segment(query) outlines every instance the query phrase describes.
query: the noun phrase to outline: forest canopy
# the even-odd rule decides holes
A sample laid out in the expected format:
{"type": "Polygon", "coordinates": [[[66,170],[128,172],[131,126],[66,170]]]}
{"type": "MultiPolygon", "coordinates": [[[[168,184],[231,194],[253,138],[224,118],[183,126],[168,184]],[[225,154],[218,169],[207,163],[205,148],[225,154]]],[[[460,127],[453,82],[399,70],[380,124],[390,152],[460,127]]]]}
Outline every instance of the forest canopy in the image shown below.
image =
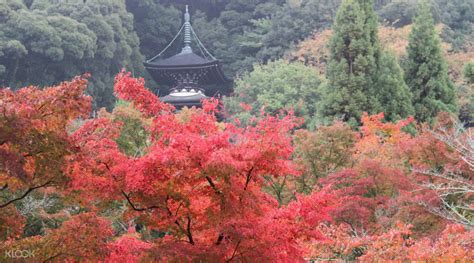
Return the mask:
{"type": "MultiPolygon", "coordinates": [[[[167,45],[179,29],[185,4],[189,4],[194,26],[203,43],[222,63],[226,74],[231,78],[252,70],[253,65],[281,58],[292,52],[296,45],[316,32],[320,32],[331,27],[341,1],[313,0],[290,0],[252,1],[232,0],[172,1],[162,0],[132,1],[118,0],[114,1],[82,0],[57,1],[49,0],[5,0],[0,3],[1,22],[3,26],[0,30],[0,67],[1,85],[16,88],[29,84],[40,85],[52,85],[86,72],[94,72],[87,91],[94,97],[94,108],[106,107],[111,110],[114,103],[111,86],[113,82],[113,76],[125,67],[139,75],[146,74],[143,69],[142,61],[155,55],[167,45]]],[[[431,7],[435,22],[445,24],[441,37],[452,46],[453,52],[472,50],[474,13],[474,2],[467,0],[434,0],[431,7]]],[[[380,24],[398,28],[412,23],[418,0],[378,0],[373,4],[380,24]]]]}

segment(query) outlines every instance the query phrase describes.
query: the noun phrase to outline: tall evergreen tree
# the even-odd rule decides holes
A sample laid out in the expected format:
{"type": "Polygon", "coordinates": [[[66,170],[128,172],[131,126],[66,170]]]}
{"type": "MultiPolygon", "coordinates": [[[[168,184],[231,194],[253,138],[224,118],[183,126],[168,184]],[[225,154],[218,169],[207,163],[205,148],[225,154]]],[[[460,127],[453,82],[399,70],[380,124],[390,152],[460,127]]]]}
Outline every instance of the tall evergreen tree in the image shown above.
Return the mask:
{"type": "Polygon", "coordinates": [[[378,36],[378,17],[374,10],[373,6],[374,6],[373,0],[356,0],[359,4],[364,15],[364,30],[368,35],[368,39],[373,57],[375,62],[374,66],[375,70],[369,75],[372,85],[368,87],[368,102],[369,110],[367,111],[372,111],[381,106],[380,102],[377,99],[376,95],[379,91],[379,84],[377,83],[377,79],[379,75],[378,69],[380,62],[382,50],[378,36]]]}
{"type": "Polygon", "coordinates": [[[327,72],[328,84],[323,90],[323,99],[320,105],[320,114],[326,118],[341,118],[355,126],[363,111],[371,113],[385,112],[388,120],[395,120],[406,116],[412,112],[410,93],[404,81],[402,73],[395,58],[388,54],[384,54],[378,39],[378,29],[377,16],[373,10],[373,0],[344,0],[340,7],[333,28],[333,34],[330,44],[330,59],[327,72]]]}
{"type": "Polygon", "coordinates": [[[322,94],[323,98],[321,105],[320,113],[325,117],[335,117],[356,124],[363,111],[370,111],[369,98],[370,91],[373,86],[373,80],[376,73],[376,67],[373,47],[370,40],[370,35],[366,29],[365,22],[365,15],[358,2],[354,0],[344,0],[337,13],[333,28],[333,35],[330,42],[330,59],[327,71],[328,82],[322,94]]]}
{"type": "Polygon", "coordinates": [[[377,88],[374,96],[378,104],[374,108],[374,112],[384,112],[386,121],[395,121],[414,114],[414,110],[412,104],[412,95],[404,80],[403,71],[399,65],[395,56],[389,52],[383,52],[379,61],[379,71],[377,82],[377,88]]]}
{"type": "Polygon", "coordinates": [[[433,18],[428,5],[426,2],[422,2],[411,33],[409,38],[408,53],[408,58],[405,75],[407,83],[413,94],[413,102],[415,109],[415,115],[418,121],[430,121],[438,112],[443,111],[456,112],[456,102],[455,89],[453,84],[448,77],[447,67],[441,52],[440,41],[434,26],[433,18]]]}
{"type": "Polygon", "coordinates": [[[378,35],[378,17],[373,8],[373,0],[359,0],[360,4],[363,8],[365,12],[366,18],[365,24],[373,47],[375,60],[377,65],[377,71],[373,93],[369,94],[371,99],[372,113],[384,112],[386,121],[396,121],[414,114],[414,110],[412,104],[412,95],[404,79],[403,71],[399,65],[395,56],[389,51],[383,50],[380,43],[378,35]]]}
{"type": "Polygon", "coordinates": [[[369,35],[369,40],[373,50],[373,54],[377,69],[377,72],[372,80],[374,84],[367,94],[370,108],[374,114],[384,112],[386,121],[395,121],[413,114],[413,107],[411,103],[412,97],[404,80],[403,72],[398,63],[397,59],[389,52],[382,49],[378,35],[378,17],[374,9],[374,5],[373,0],[358,0],[359,4],[365,15],[365,29],[369,35]]]}
{"type": "Polygon", "coordinates": [[[369,40],[374,49],[374,57],[379,58],[381,54],[381,48],[378,36],[378,17],[374,10],[373,5],[373,0],[356,0],[359,4],[361,9],[365,16],[364,21],[364,27],[369,35],[369,40]]]}

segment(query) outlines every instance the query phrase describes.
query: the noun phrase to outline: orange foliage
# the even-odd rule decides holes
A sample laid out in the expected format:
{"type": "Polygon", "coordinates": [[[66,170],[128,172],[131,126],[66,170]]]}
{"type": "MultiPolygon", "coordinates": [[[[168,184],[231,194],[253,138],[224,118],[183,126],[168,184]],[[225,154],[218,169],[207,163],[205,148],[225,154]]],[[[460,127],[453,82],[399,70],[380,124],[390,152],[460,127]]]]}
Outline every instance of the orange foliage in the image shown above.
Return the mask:
{"type": "Polygon", "coordinates": [[[299,43],[297,49],[287,57],[291,60],[297,60],[303,62],[304,64],[313,66],[317,68],[322,76],[326,70],[326,65],[329,59],[329,50],[327,46],[331,37],[332,31],[329,29],[323,31],[314,33],[311,37],[299,43]]]}
{"type": "Polygon", "coordinates": [[[384,114],[382,113],[370,116],[364,113],[361,119],[363,126],[360,128],[361,132],[361,137],[355,147],[356,151],[355,152],[354,158],[360,161],[367,160],[374,160],[382,163],[386,166],[393,167],[403,167],[403,163],[404,161],[400,154],[401,143],[412,138],[408,133],[402,131],[402,128],[413,122],[413,118],[411,117],[405,120],[401,120],[396,123],[383,122],[384,114]]]}
{"type": "MultiPolygon", "coordinates": [[[[300,42],[294,51],[287,55],[288,60],[297,60],[309,65],[316,67],[322,73],[324,73],[329,59],[329,50],[327,45],[332,35],[330,28],[323,31],[314,33],[312,36],[305,40],[300,42]]],[[[408,25],[400,28],[396,28],[388,26],[379,26],[379,36],[380,42],[383,48],[392,52],[399,58],[405,56],[412,25],[408,25]]],[[[441,45],[444,56],[447,61],[450,75],[452,79],[459,83],[463,82],[462,74],[463,68],[465,64],[473,60],[474,56],[474,44],[467,42],[462,51],[454,52],[450,44],[442,41],[441,45]]],[[[436,28],[440,35],[446,25],[440,24],[439,23],[436,28]]]]}
{"type": "Polygon", "coordinates": [[[5,240],[9,239],[21,237],[22,232],[26,219],[21,216],[18,212],[16,208],[12,206],[8,206],[0,210],[0,240],[5,240]]]}
{"type": "MultiPolygon", "coordinates": [[[[58,86],[42,89],[32,86],[21,89],[15,93],[9,89],[0,89],[0,190],[21,191],[25,192],[32,189],[60,183],[64,178],[61,168],[63,159],[73,151],[70,144],[66,128],[70,121],[79,117],[86,117],[90,110],[91,98],[83,94],[87,86],[87,81],[83,78],[78,77],[70,82],[64,82],[58,86]]],[[[0,207],[7,205],[9,201],[0,199],[0,207]]]]}
{"type": "Polygon", "coordinates": [[[467,231],[464,227],[457,225],[448,225],[438,238],[434,240],[427,238],[419,240],[415,240],[411,238],[411,226],[397,224],[395,228],[386,233],[379,236],[372,237],[366,253],[359,260],[368,261],[385,261],[389,260],[406,261],[422,261],[451,262],[471,262],[474,258],[474,231],[467,231]]]}
{"type": "MultiPolygon", "coordinates": [[[[66,262],[78,262],[87,259],[90,261],[98,261],[103,258],[108,254],[107,243],[111,238],[113,234],[110,222],[106,219],[98,216],[94,213],[82,213],[72,217],[68,221],[64,222],[60,228],[48,231],[45,236],[37,236],[16,240],[10,239],[0,245],[2,251],[18,250],[34,252],[34,257],[29,259],[37,262],[55,261],[66,262]]],[[[3,257],[14,262],[19,259],[3,257]]]]}

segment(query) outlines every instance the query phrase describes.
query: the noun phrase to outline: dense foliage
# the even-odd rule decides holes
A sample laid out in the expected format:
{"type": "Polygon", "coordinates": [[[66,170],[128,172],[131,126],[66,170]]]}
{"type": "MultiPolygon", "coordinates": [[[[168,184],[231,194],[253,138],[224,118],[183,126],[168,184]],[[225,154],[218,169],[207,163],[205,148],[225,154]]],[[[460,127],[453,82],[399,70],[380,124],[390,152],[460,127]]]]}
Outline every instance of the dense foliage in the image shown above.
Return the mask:
{"type": "Polygon", "coordinates": [[[456,112],[456,99],[454,86],[448,75],[446,64],[441,54],[440,41],[436,33],[428,5],[424,4],[419,7],[419,12],[412,31],[410,35],[410,41],[408,47],[408,60],[406,64],[406,80],[408,85],[413,93],[413,102],[415,109],[417,119],[421,121],[428,121],[437,115],[438,112],[443,111],[456,112]]]}
{"type": "MultiPolygon", "coordinates": [[[[7,0],[0,3],[1,24],[0,39],[0,85],[15,88],[30,84],[43,86],[55,84],[79,74],[94,72],[89,82],[88,93],[93,96],[93,105],[95,110],[105,106],[110,110],[114,104],[111,86],[114,74],[125,66],[137,75],[145,74],[146,79],[151,80],[143,70],[142,59],[154,56],[165,47],[179,29],[185,4],[189,4],[193,23],[197,33],[207,48],[222,61],[225,72],[231,78],[251,70],[254,64],[282,58],[304,39],[331,26],[341,1],[315,0],[299,0],[245,1],[237,0],[197,1],[193,2],[160,0],[132,1],[124,0],[117,1],[75,0],[70,1],[32,0],[7,0]]],[[[453,1],[437,0],[431,3],[435,21],[445,23],[442,36],[454,50],[466,51],[473,40],[473,2],[468,0],[453,1]]],[[[417,1],[411,0],[400,0],[394,1],[376,0],[373,6],[382,24],[400,27],[413,22],[417,1]]],[[[370,8],[370,1],[363,1],[365,12],[371,12],[372,32],[377,18],[370,8]]],[[[405,116],[405,111],[386,115],[393,120],[405,116]]],[[[180,51],[178,47],[171,47],[169,53],[180,51]]],[[[156,91],[157,85],[150,85],[156,91]]],[[[462,68],[464,62],[458,62],[462,68]]]]}
{"type": "Polygon", "coordinates": [[[1,79],[0,85],[15,88],[31,84],[47,86],[86,72],[93,72],[88,91],[94,97],[94,107],[111,107],[114,101],[112,88],[113,77],[122,67],[126,66],[138,72],[142,72],[141,57],[139,46],[139,40],[133,26],[133,16],[126,11],[125,1],[84,1],[80,0],[64,3],[60,1],[44,1],[38,0],[32,1],[9,0],[0,2],[0,75],[1,79]]]}
{"type": "MultiPolygon", "coordinates": [[[[203,100],[201,107],[177,109],[161,101],[155,93],[157,83],[147,83],[141,62],[166,46],[180,26],[185,0],[68,0],[0,0],[0,85],[0,96],[0,262],[188,262],[427,261],[474,262],[474,139],[472,126],[474,113],[474,59],[472,0],[436,0],[424,3],[417,14],[417,0],[270,0],[213,0],[191,1],[192,24],[208,49],[224,62],[224,71],[234,78],[234,95],[203,100]]],[[[170,46],[168,56],[180,49],[170,46]]]]}
{"type": "Polygon", "coordinates": [[[250,124],[251,119],[255,116],[259,116],[262,113],[278,114],[282,110],[294,111],[295,116],[304,118],[306,127],[310,127],[314,128],[317,123],[316,110],[317,103],[320,99],[318,89],[320,88],[322,81],[317,72],[312,68],[297,62],[291,63],[282,60],[278,60],[264,65],[255,65],[253,71],[236,80],[236,84],[234,90],[235,96],[224,99],[225,108],[232,118],[237,118],[242,124],[250,124]]]}
{"type": "MultiPolygon", "coordinates": [[[[189,3],[192,14],[192,19],[198,34],[203,42],[214,55],[223,61],[224,67],[228,75],[233,76],[237,73],[242,73],[247,70],[251,70],[254,63],[267,61],[280,58],[297,43],[310,35],[315,31],[320,31],[331,26],[341,0],[281,0],[261,1],[223,0],[213,1],[209,0],[192,2],[182,1],[155,0],[153,1],[127,1],[127,8],[135,17],[135,27],[141,40],[142,52],[146,57],[153,56],[166,46],[167,42],[178,29],[180,22],[176,17],[180,17],[178,10],[184,10],[184,5],[189,3]],[[163,14],[157,17],[157,13],[163,14]]],[[[435,0],[432,5],[438,22],[442,22],[448,25],[443,34],[446,40],[455,44],[456,49],[462,49],[466,42],[472,41],[472,25],[474,21],[473,12],[474,4],[468,0],[435,0]]],[[[399,0],[395,1],[377,0],[374,4],[374,8],[380,16],[380,21],[398,27],[412,23],[416,8],[417,0],[399,0]]]]}
{"type": "Polygon", "coordinates": [[[337,14],[335,22],[332,28],[333,32],[329,45],[330,52],[327,69],[328,82],[323,92],[320,110],[322,116],[330,119],[335,118],[350,122],[355,125],[360,119],[362,112],[376,113],[385,111],[387,120],[397,120],[414,113],[411,104],[411,95],[403,79],[403,73],[393,55],[383,52],[380,43],[378,33],[377,18],[372,6],[372,1],[353,1],[343,1],[337,14]]]}
{"type": "MultiPolygon", "coordinates": [[[[362,115],[360,132],[353,131],[347,124],[337,123],[314,132],[303,130],[295,131],[300,121],[291,114],[262,116],[253,126],[242,127],[216,121],[217,100],[206,101],[201,109],[189,109],[176,113],[144,87],[143,79],[130,78],[130,73],[121,72],[115,79],[115,93],[123,100],[113,113],[102,112],[98,118],[72,121],[90,110],[90,97],[82,95],[88,83],[82,78],[41,90],[31,86],[15,92],[2,89],[1,115],[0,210],[2,251],[34,251],[34,260],[82,261],[87,260],[113,262],[120,259],[129,262],[160,260],[171,261],[201,260],[206,261],[300,261],[304,259],[359,260],[425,260],[468,261],[473,259],[472,207],[473,147],[470,131],[458,128],[445,116],[438,117],[438,126],[432,131],[420,125],[416,137],[402,131],[413,119],[390,123],[383,122],[384,115],[362,115]]],[[[16,260],[6,255],[3,260],[16,260]]]]}

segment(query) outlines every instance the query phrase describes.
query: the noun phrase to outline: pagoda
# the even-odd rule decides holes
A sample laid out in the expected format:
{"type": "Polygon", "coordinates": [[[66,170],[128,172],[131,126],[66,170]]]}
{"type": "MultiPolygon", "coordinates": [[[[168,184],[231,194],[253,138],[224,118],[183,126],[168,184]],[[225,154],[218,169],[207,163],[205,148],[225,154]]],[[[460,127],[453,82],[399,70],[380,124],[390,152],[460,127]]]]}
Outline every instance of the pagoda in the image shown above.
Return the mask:
{"type": "Polygon", "coordinates": [[[197,36],[190,22],[190,15],[188,11],[188,7],[186,4],[186,11],[184,15],[184,23],[174,38],[164,50],[152,58],[145,61],[144,65],[154,80],[160,85],[169,87],[167,95],[165,90],[160,90],[160,95],[164,93],[166,94],[160,97],[161,100],[174,106],[178,109],[184,107],[201,106],[201,100],[215,95],[223,91],[230,81],[225,76],[221,68],[220,63],[203,45],[197,36]],[[183,34],[182,48],[181,52],[170,57],[164,57],[163,55],[176,41],[183,34]],[[192,43],[200,53],[200,55],[196,54],[193,50],[192,43]],[[213,89],[210,86],[218,87],[213,89]],[[215,94],[210,94],[213,90],[215,94]]]}

